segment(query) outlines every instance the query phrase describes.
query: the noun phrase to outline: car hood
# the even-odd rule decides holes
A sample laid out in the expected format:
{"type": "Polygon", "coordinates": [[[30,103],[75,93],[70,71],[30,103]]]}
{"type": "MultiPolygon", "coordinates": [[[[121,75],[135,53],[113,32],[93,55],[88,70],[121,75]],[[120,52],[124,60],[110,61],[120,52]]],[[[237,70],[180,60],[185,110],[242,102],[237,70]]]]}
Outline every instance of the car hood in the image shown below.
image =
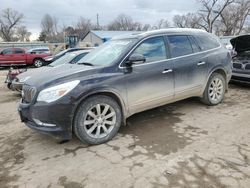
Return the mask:
{"type": "Polygon", "coordinates": [[[20,82],[24,82],[26,81],[37,74],[41,74],[39,73],[44,72],[47,70],[51,68],[54,68],[52,67],[47,66],[45,67],[37,68],[33,69],[29,69],[25,72],[22,73],[17,76],[17,77],[19,81],[20,82]]]}
{"type": "Polygon", "coordinates": [[[42,73],[35,73],[35,77],[33,74],[32,79],[28,79],[25,83],[25,84],[33,86],[38,87],[45,85],[49,85],[52,83],[57,83],[61,82],[65,80],[75,79],[79,79],[79,73],[81,77],[82,76],[83,76],[91,74],[87,71],[91,70],[95,70],[97,68],[95,67],[82,65],[74,64],[66,64],[58,66],[55,67],[47,68],[46,71],[42,71],[42,73]]]}
{"type": "Polygon", "coordinates": [[[243,35],[236,37],[230,40],[231,43],[236,52],[242,52],[250,50],[250,35],[243,35]]]}

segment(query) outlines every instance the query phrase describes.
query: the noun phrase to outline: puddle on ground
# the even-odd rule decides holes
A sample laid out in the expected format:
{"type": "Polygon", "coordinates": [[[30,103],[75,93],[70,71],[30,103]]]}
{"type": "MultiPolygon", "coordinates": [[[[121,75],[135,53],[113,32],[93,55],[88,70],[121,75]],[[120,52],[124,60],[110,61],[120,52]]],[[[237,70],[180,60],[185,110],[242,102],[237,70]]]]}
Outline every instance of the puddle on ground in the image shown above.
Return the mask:
{"type": "Polygon", "coordinates": [[[165,175],[167,178],[169,182],[169,187],[207,187],[207,188],[211,187],[226,188],[227,186],[223,184],[220,180],[221,177],[215,174],[208,170],[209,167],[215,165],[219,168],[223,168],[224,164],[216,162],[211,160],[207,160],[202,158],[198,156],[195,156],[190,159],[191,160],[180,162],[179,161],[177,166],[173,167],[175,169],[176,173],[172,174],[167,174],[165,175]]]}
{"type": "Polygon", "coordinates": [[[23,151],[24,147],[23,145],[26,140],[31,136],[26,133],[22,132],[19,132],[21,133],[17,136],[3,138],[1,141],[5,147],[5,149],[1,148],[0,165],[0,175],[1,173],[0,179],[0,183],[1,187],[8,187],[9,182],[15,182],[19,177],[16,175],[11,175],[11,171],[14,166],[23,163],[25,159],[24,156],[23,151]],[[20,135],[24,135],[25,136],[20,136],[20,135]]]}
{"type": "MultiPolygon", "coordinates": [[[[68,181],[66,176],[61,176],[58,180],[58,184],[64,187],[65,188],[83,188],[84,186],[80,183],[72,181],[68,181]]],[[[52,187],[53,186],[49,185],[48,188],[52,187]]]]}
{"type": "Polygon", "coordinates": [[[148,150],[150,154],[158,153],[163,155],[167,155],[173,152],[177,152],[179,149],[183,148],[191,142],[191,138],[187,138],[183,136],[184,135],[179,133],[174,130],[175,124],[182,122],[180,117],[185,114],[175,113],[173,106],[168,105],[166,106],[160,107],[150,110],[131,116],[127,121],[127,126],[121,127],[119,132],[123,134],[128,134],[133,135],[137,138],[134,147],[137,145],[142,146],[148,150]]]}

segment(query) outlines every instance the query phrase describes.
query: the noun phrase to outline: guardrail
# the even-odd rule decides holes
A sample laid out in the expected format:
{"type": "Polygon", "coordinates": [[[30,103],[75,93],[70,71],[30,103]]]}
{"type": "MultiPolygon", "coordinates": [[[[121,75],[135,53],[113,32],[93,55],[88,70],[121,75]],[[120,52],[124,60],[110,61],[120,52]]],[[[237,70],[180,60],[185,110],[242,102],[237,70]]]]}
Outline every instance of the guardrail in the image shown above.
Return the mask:
{"type": "Polygon", "coordinates": [[[36,42],[0,42],[0,49],[13,47],[17,47],[29,49],[33,48],[48,47],[49,47],[49,45],[59,46],[60,45],[64,43],[52,43],[36,42]]]}

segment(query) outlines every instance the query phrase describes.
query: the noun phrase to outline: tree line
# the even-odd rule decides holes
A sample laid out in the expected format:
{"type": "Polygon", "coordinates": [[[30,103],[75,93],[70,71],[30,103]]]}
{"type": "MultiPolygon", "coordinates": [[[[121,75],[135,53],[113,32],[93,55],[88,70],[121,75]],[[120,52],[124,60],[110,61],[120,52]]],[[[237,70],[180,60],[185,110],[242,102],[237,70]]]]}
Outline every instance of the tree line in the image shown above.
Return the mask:
{"type": "MultiPolygon", "coordinates": [[[[171,21],[165,18],[159,20],[154,24],[143,23],[135,21],[131,16],[124,14],[119,15],[107,25],[99,25],[99,23],[94,24],[90,20],[80,16],[75,23],[69,26],[59,24],[59,19],[48,14],[45,14],[41,20],[41,31],[38,39],[39,41],[60,42],[64,41],[65,36],[72,35],[78,36],[81,40],[90,30],[107,30],[130,31],[145,31],[172,27],[189,28],[195,28],[202,29],[220,36],[223,35],[229,36],[230,35],[237,35],[250,32],[250,0],[196,0],[200,5],[200,10],[181,15],[175,15],[171,21]]],[[[31,34],[22,23],[24,15],[13,9],[7,8],[0,13],[0,37],[5,41],[28,41],[31,34]]]]}

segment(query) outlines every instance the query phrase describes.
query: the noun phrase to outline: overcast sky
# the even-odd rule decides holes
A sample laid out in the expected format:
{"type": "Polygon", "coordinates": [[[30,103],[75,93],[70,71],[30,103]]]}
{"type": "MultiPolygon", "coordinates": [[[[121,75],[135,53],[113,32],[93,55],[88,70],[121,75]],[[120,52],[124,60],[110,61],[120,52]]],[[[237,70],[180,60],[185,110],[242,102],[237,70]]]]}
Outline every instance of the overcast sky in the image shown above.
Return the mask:
{"type": "Polygon", "coordinates": [[[40,26],[41,19],[43,15],[47,13],[58,18],[59,24],[63,25],[72,25],[81,16],[90,19],[94,23],[96,23],[96,14],[99,13],[99,19],[100,25],[104,25],[108,23],[118,15],[122,13],[132,16],[134,20],[144,23],[148,23],[153,24],[162,18],[172,20],[173,15],[185,13],[190,12],[195,12],[199,7],[195,0],[0,0],[0,9],[11,8],[23,13],[25,17],[22,23],[33,33],[32,38],[34,39],[38,36],[41,29],[40,26]]]}

